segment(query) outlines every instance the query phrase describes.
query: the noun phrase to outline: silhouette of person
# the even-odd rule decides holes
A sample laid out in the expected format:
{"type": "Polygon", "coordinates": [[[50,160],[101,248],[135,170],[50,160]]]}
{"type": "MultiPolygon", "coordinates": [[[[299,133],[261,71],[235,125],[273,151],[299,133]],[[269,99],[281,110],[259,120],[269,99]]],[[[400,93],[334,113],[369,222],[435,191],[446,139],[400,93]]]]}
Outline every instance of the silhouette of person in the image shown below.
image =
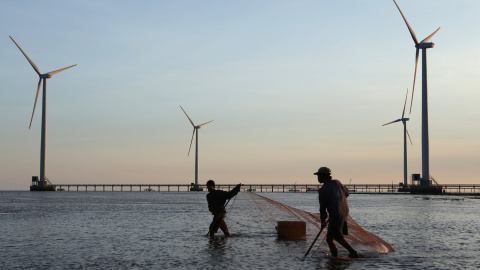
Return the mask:
{"type": "Polygon", "coordinates": [[[224,220],[225,214],[226,216],[225,202],[229,199],[233,198],[240,190],[241,184],[239,184],[229,192],[215,189],[215,183],[212,179],[207,182],[207,188],[209,193],[206,196],[208,204],[208,210],[213,214],[213,219],[211,223],[209,228],[209,232],[210,238],[214,239],[214,235],[220,227],[225,236],[229,237],[230,235],[228,228],[224,220]]]}
{"type": "Polygon", "coordinates": [[[349,251],[349,257],[359,258],[359,256],[356,250],[355,250],[348,244],[344,238],[344,235],[348,235],[348,229],[346,220],[349,213],[349,209],[347,199],[349,192],[347,188],[338,180],[332,180],[330,168],[322,167],[314,174],[318,176],[318,182],[323,184],[319,190],[320,216],[322,228],[326,228],[327,224],[326,219],[328,215],[328,227],[327,230],[326,241],[330,249],[332,257],[338,257],[338,251],[334,241],[335,240],[349,251]]]}

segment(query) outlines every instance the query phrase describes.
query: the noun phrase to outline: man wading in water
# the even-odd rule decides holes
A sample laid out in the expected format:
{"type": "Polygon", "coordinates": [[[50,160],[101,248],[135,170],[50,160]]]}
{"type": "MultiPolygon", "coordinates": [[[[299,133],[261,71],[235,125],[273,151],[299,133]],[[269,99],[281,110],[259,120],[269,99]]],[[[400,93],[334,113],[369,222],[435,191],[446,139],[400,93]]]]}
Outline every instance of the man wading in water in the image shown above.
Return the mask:
{"type": "Polygon", "coordinates": [[[240,190],[241,184],[239,184],[229,192],[224,191],[220,190],[215,190],[215,183],[212,179],[207,182],[207,188],[209,192],[206,196],[208,204],[209,211],[214,215],[212,223],[210,224],[209,231],[210,238],[214,239],[214,234],[218,231],[219,227],[228,238],[230,235],[228,228],[224,220],[225,214],[226,214],[225,203],[227,200],[233,198],[240,190]]]}
{"type": "Polygon", "coordinates": [[[336,180],[332,180],[330,168],[322,167],[314,174],[318,176],[318,182],[324,184],[319,190],[320,216],[322,228],[326,227],[327,223],[326,219],[328,210],[328,226],[326,238],[326,241],[330,249],[332,257],[338,257],[338,251],[334,241],[335,240],[349,251],[349,257],[355,258],[359,257],[358,253],[348,244],[344,238],[344,235],[348,235],[348,229],[346,221],[349,211],[347,199],[349,192],[347,188],[342,185],[340,181],[336,180]]]}

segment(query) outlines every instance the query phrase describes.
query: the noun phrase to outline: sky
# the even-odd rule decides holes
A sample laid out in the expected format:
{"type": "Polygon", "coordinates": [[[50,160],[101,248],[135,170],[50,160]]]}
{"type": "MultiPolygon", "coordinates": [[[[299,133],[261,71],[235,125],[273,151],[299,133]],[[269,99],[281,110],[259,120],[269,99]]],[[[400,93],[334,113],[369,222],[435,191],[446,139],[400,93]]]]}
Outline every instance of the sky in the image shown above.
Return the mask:
{"type": "MultiPolygon", "coordinates": [[[[334,178],[353,184],[387,184],[403,182],[403,127],[401,123],[381,126],[401,117],[407,88],[411,94],[415,57],[414,43],[400,14],[392,0],[334,1],[0,1],[0,50],[2,82],[0,89],[0,190],[28,190],[32,177],[40,174],[41,95],[29,130],[29,125],[39,77],[9,37],[13,37],[43,73],[78,64],[48,79],[47,178],[55,184],[189,184],[194,181],[195,149],[188,155],[193,128],[179,106],[182,106],[196,125],[215,120],[199,130],[199,182],[204,183],[210,178],[221,184],[316,184],[315,171],[322,166],[330,167],[334,178]]],[[[480,92],[478,88],[480,80],[480,2],[472,0],[397,0],[419,41],[441,28],[431,40],[436,46],[428,51],[428,89],[430,156],[430,174],[441,184],[480,184],[480,92]]],[[[408,174],[421,173],[421,57],[412,109],[407,127],[413,143],[408,146],[408,174]]]]}

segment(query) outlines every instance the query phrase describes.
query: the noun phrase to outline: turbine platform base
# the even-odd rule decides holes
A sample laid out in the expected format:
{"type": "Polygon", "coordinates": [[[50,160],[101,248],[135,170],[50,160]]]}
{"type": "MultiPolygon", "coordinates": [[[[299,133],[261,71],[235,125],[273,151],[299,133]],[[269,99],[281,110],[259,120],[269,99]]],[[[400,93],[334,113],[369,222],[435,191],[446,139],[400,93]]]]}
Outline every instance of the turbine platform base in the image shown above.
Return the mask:
{"type": "Polygon", "coordinates": [[[426,187],[414,186],[410,186],[410,193],[413,194],[442,194],[442,186],[438,185],[439,186],[430,186],[426,187]]]}
{"type": "Polygon", "coordinates": [[[30,187],[30,191],[55,191],[56,187],[55,185],[52,185],[48,179],[43,180],[40,180],[38,176],[32,176],[32,184],[30,187]]]}
{"type": "Polygon", "coordinates": [[[56,190],[56,186],[54,185],[45,185],[43,186],[33,185],[31,186],[30,187],[30,191],[54,191],[56,190]]]}

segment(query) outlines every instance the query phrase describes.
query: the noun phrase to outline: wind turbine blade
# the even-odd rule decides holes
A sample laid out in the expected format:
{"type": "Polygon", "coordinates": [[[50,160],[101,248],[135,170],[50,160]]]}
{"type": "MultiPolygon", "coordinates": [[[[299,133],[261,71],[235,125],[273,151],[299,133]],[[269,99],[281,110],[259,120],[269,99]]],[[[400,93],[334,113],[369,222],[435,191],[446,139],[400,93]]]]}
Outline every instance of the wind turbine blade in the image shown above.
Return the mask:
{"type": "Polygon", "coordinates": [[[414,32],[408,23],[405,17],[399,7],[395,1],[396,0],[393,0],[395,4],[400,12],[406,24],[413,39],[415,43],[415,45],[418,45],[418,42],[416,36],[414,32]]]}
{"type": "Polygon", "coordinates": [[[417,48],[416,51],[415,69],[414,74],[414,79],[413,83],[412,92],[411,104],[409,114],[411,114],[412,107],[413,103],[414,90],[416,78],[416,74],[417,70],[419,55],[419,48],[417,48]]]}
{"type": "Polygon", "coordinates": [[[41,86],[42,79],[40,78],[39,82],[38,83],[37,91],[34,105],[32,113],[31,121],[30,124],[29,128],[30,130],[31,126],[32,123],[35,110],[38,97],[40,88],[41,86]]]}
{"type": "Polygon", "coordinates": [[[53,71],[47,73],[48,75],[53,76],[55,74],[70,68],[76,66],[76,64],[65,68],[53,71]]]}
{"type": "Polygon", "coordinates": [[[209,123],[213,122],[213,120],[210,121],[199,125],[198,127],[200,127],[209,123]]]}
{"type": "Polygon", "coordinates": [[[193,140],[195,134],[196,128],[194,128],[191,141],[188,154],[188,157],[191,149],[191,148],[193,140]]]}
{"type": "Polygon", "coordinates": [[[405,111],[407,99],[408,97],[408,87],[407,90],[405,102],[403,111],[402,116],[402,120],[404,117],[405,111]]]}
{"type": "Polygon", "coordinates": [[[401,121],[401,119],[397,119],[397,120],[381,125],[383,126],[387,125],[401,121]]]}
{"type": "Polygon", "coordinates": [[[193,126],[195,127],[195,125],[188,115],[182,107],[183,106],[180,106],[182,110],[185,114],[193,126]]]}
{"type": "Polygon", "coordinates": [[[22,53],[26,58],[29,62],[38,75],[40,76],[41,74],[38,68],[34,63],[21,48],[15,41],[11,36],[9,36],[11,39],[20,50],[22,53]]]}
{"type": "Polygon", "coordinates": [[[411,143],[412,146],[413,144],[411,138],[409,134],[408,129],[406,129],[406,132],[411,143]]]}
{"type": "Polygon", "coordinates": [[[436,31],[429,36],[420,42],[423,43],[427,42],[439,31],[440,27],[439,27],[436,31]]]}

